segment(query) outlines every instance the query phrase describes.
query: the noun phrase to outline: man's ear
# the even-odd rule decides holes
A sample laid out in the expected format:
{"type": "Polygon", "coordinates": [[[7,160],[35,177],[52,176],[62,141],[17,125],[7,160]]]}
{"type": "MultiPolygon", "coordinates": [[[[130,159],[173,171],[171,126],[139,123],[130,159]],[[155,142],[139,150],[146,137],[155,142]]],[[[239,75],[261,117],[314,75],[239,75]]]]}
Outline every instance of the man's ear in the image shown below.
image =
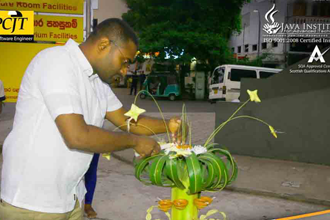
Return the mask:
{"type": "Polygon", "coordinates": [[[102,53],[103,52],[106,50],[110,49],[111,45],[109,39],[105,37],[104,37],[100,39],[97,45],[98,47],[98,51],[102,53]]]}

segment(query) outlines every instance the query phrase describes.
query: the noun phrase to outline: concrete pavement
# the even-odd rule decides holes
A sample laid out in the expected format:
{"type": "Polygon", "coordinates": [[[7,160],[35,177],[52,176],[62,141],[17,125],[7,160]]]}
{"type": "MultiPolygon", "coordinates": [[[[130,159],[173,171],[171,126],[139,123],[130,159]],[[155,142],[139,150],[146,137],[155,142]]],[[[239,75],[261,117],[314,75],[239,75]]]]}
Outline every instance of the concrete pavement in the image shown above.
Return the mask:
{"type": "MultiPolygon", "coordinates": [[[[330,205],[330,167],[326,166],[260,158],[255,158],[238,155],[234,155],[239,167],[239,174],[235,183],[222,192],[214,194],[217,198],[211,206],[227,213],[231,219],[253,220],[258,219],[270,219],[305,213],[329,209],[330,205]]],[[[109,220],[114,219],[145,219],[145,210],[152,205],[156,205],[157,198],[170,198],[170,189],[143,185],[135,179],[132,161],[134,155],[132,149],[113,153],[111,161],[106,161],[103,157],[100,161],[98,185],[95,196],[94,205],[99,214],[99,219],[109,220]]],[[[215,127],[215,114],[211,112],[195,112],[187,114],[192,123],[193,144],[202,144],[215,127]]],[[[13,111],[0,116],[0,146],[11,129],[13,121],[13,111]]],[[[167,219],[160,212],[155,210],[155,218],[167,219]]],[[[178,112],[167,112],[163,115],[167,118],[178,114],[178,112]]],[[[106,122],[104,128],[114,130],[114,126],[106,122]]],[[[151,116],[159,116],[159,113],[146,113],[151,116]]],[[[166,139],[166,134],[154,138],[166,139]]],[[[330,216],[321,219],[330,219],[330,216]]]]}
{"type": "MultiPolygon", "coordinates": [[[[134,167],[127,163],[120,161],[113,156],[109,162],[101,157],[98,172],[98,183],[95,194],[93,205],[98,213],[98,220],[144,220],[146,216],[146,211],[150,206],[157,205],[158,198],[165,199],[170,199],[171,191],[169,188],[164,188],[152,186],[146,186],[139,182],[134,176],[134,167]]],[[[228,220],[267,220],[307,213],[330,209],[328,206],[299,202],[266,196],[258,194],[242,193],[229,190],[213,193],[207,192],[203,192],[204,196],[216,197],[211,205],[199,212],[204,214],[211,209],[217,209],[226,213],[228,220]]],[[[157,219],[166,220],[168,219],[159,209],[155,209],[152,213],[153,220],[157,219]]],[[[317,218],[308,218],[305,220],[330,220],[330,215],[324,215],[317,218]]],[[[213,218],[222,219],[220,216],[213,216],[213,218]]]]}

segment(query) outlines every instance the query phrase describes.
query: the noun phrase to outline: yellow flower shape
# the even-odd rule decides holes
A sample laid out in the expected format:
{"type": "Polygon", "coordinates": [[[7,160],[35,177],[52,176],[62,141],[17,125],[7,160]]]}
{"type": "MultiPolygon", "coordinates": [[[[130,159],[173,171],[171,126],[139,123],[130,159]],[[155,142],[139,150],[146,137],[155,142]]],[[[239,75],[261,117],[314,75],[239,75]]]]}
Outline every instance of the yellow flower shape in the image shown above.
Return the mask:
{"type": "Polygon", "coordinates": [[[103,157],[107,159],[108,160],[110,160],[111,156],[111,153],[103,153],[102,156],[103,157]]]}
{"type": "Polygon", "coordinates": [[[261,102],[261,101],[257,94],[258,90],[254,90],[254,91],[247,90],[248,93],[250,97],[250,101],[255,101],[256,103],[261,102]]]}
{"type": "Polygon", "coordinates": [[[269,128],[274,137],[277,138],[277,135],[275,129],[271,126],[269,126],[269,128]]]}
{"type": "Polygon", "coordinates": [[[147,110],[142,109],[138,107],[134,104],[132,104],[131,107],[131,109],[126,113],[123,115],[130,117],[129,120],[129,121],[133,119],[136,121],[134,122],[137,122],[138,116],[146,111],[147,110]]]}

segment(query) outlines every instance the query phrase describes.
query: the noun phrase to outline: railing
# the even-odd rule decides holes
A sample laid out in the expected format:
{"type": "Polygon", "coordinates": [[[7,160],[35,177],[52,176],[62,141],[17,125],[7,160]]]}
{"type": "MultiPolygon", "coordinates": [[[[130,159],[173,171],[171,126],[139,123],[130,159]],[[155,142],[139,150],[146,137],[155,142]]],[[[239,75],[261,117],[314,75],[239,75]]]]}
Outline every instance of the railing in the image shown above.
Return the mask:
{"type": "Polygon", "coordinates": [[[289,18],[288,21],[289,24],[294,24],[303,25],[304,23],[307,24],[329,24],[330,22],[330,17],[321,17],[303,16],[293,16],[289,18]]]}

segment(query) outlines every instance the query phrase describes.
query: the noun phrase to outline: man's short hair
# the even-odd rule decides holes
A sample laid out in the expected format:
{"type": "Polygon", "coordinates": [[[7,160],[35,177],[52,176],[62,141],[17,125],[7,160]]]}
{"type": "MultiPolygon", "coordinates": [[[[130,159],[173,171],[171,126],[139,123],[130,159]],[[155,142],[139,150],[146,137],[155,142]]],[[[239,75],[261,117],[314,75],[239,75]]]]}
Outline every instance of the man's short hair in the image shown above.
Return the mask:
{"type": "Polygon", "coordinates": [[[107,37],[109,40],[114,41],[119,44],[125,44],[129,42],[131,40],[138,48],[138,39],[133,29],[124,21],[120,19],[116,18],[110,18],[103,21],[99,24],[98,24],[89,37],[93,40],[99,39],[102,37],[107,37]]]}

